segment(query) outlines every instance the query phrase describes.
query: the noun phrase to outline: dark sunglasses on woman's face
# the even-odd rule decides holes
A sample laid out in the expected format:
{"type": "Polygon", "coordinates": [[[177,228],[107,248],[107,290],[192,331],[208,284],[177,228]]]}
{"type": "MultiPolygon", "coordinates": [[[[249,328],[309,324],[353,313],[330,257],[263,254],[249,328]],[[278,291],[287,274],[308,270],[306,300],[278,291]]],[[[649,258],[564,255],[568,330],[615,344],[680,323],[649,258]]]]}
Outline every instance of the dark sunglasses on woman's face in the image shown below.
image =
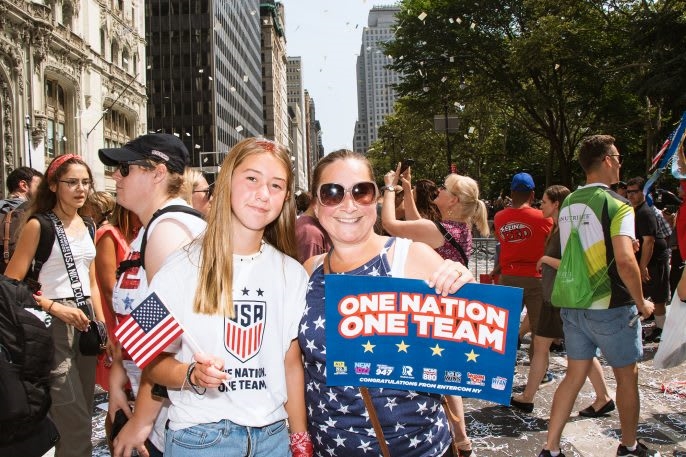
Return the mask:
{"type": "Polygon", "coordinates": [[[193,193],[204,193],[205,195],[205,199],[208,200],[212,197],[213,191],[213,187],[214,183],[212,184],[210,184],[206,189],[198,190],[194,190],[193,193]]]}
{"type": "Polygon", "coordinates": [[[134,165],[150,169],[154,167],[150,162],[146,161],[132,161],[130,162],[120,162],[118,165],[118,169],[122,177],[127,177],[130,172],[130,165],[134,165]]]}
{"type": "Polygon", "coordinates": [[[344,199],[346,193],[350,193],[351,196],[356,203],[367,206],[376,203],[376,199],[378,191],[375,182],[359,182],[348,188],[336,183],[328,183],[320,185],[317,194],[319,202],[324,206],[338,206],[344,199]]]}

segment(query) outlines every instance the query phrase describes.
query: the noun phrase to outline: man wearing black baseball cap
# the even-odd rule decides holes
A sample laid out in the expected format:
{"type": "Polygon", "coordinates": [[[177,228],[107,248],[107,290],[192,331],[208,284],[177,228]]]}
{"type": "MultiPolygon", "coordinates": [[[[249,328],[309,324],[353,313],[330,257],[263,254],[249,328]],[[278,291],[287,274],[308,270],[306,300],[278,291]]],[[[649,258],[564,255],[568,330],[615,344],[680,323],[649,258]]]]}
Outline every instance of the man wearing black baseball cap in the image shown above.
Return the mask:
{"type": "Polygon", "coordinates": [[[112,166],[116,166],[122,163],[132,162],[149,159],[160,163],[164,163],[168,170],[176,173],[183,174],[185,167],[189,165],[190,161],[190,156],[188,150],[181,140],[174,135],[163,133],[154,133],[140,136],[135,139],[130,141],[120,148],[106,148],[100,149],[98,153],[100,159],[105,165],[112,166]]]}

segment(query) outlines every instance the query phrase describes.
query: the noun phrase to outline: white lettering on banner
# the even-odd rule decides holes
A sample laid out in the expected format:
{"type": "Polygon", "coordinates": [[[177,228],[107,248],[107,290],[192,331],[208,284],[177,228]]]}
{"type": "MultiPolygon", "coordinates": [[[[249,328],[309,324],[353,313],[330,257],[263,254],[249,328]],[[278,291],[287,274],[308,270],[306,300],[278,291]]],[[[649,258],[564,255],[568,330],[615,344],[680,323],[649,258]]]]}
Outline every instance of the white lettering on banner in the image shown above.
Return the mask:
{"type": "Polygon", "coordinates": [[[356,338],[362,336],[383,335],[408,336],[410,322],[416,325],[418,337],[464,342],[490,349],[498,353],[504,353],[509,313],[507,309],[478,301],[430,294],[376,292],[374,293],[346,296],[338,303],[338,310],[342,318],[339,324],[339,334],[345,338],[356,338]]]}

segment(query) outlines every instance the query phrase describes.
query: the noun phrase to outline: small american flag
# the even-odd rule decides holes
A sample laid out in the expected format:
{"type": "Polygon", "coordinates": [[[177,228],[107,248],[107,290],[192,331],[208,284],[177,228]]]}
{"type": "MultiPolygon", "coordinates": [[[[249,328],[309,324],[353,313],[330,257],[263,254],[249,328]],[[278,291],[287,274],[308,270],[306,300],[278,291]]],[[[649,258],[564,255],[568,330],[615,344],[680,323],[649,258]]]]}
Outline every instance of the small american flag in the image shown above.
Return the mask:
{"type": "Polygon", "coordinates": [[[177,338],[182,335],[184,330],[155,293],[152,293],[136,307],[122,323],[115,329],[115,335],[121,344],[129,354],[134,362],[142,369],[171,343],[177,338]]]}

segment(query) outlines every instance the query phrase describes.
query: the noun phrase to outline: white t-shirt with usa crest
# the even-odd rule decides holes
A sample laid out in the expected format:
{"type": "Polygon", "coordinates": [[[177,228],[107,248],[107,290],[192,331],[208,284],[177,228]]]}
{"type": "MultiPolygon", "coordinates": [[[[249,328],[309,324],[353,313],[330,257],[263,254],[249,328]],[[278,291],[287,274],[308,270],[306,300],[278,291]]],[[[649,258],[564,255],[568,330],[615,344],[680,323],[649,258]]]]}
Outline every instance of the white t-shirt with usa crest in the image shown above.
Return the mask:
{"type": "Polygon", "coordinates": [[[184,334],[164,351],[176,353],[176,358],[185,363],[192,362],[194,353],[201,352],[224,359],[224,369],[230,376],[226,386],[208,390],[202,397],[189,389],[168,391],[172,405],[169,410],[170,429],[176,430],[200,424],[217,422],[226,419],[243,426],[260,427],[288,418],[284,406],[287,399],[284,358],[292,342],[297,336],[299,323],[304,311],[308,278],[304,269],[297,261],[283,254],[270,245],[264,244],[261,254],[250,256],[234,256],[234,279],[233,296],[236,318],[231,320],[222,313],[215,315],[200,315],[192,311],[199,270],[200,244],[200,239],[188,248],[171,255],[155,276],[149,288],[150,293],[155,292],[184,329],[184,334]]]}

